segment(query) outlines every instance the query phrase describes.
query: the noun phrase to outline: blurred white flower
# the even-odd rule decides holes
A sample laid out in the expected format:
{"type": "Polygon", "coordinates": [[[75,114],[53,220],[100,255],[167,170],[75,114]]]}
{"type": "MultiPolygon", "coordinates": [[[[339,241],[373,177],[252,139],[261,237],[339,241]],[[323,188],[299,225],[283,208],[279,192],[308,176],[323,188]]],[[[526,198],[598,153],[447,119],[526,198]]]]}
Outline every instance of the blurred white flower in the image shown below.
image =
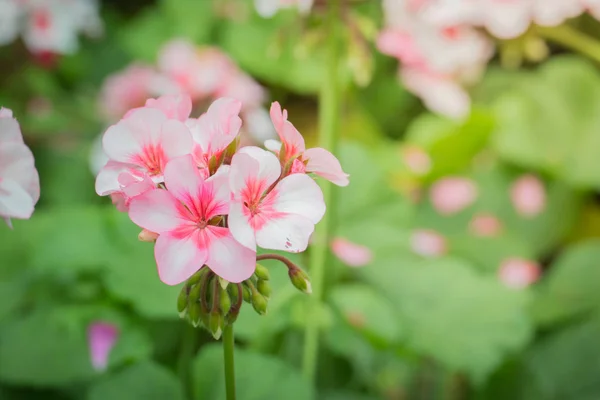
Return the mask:
{"type": "Polygon", "coordinates": [[[305,14],[309,12],[313,4],[313,0],[255,0],[255,7],[258,14],[265,18],[269,18],[275,15],[279,10],[283,9],[296,7],[300,13],[305,14]]]}

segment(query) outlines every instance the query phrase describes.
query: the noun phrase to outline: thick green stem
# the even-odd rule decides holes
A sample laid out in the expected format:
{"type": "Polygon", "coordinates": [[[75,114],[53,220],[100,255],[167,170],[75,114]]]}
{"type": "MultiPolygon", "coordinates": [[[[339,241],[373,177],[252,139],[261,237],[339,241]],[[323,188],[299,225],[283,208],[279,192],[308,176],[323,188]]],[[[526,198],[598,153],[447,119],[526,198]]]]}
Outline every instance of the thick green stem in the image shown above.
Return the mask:
{"type": "Polygon", "coordinates": [[[551,41],[578,52],[600,63],[600,42],[593,38],[567,25],[561,25],[556,27],[537,27],[536,30],[541,36],[551,41]]]}
{"type": "MultiPolygon", "coordinates": [[[[310,270],[312,287],[311,308],[309,315],[314,316],[308,320],[306,325],[303,361],[303,371],[305,378],[314,384],[316,371],[319,340],[319,318],[325,283],[325,271],[328,252],[328,245],[332,229],[332,199],[333,189],[330,182],[321,182],[324,198],[329,210],[325,215],[323,219],[316,227],[310,253],[310,270]]],[[[322,83],[319,98],[319,146],[334,151],[336,146],[339,127],[340,99],[339,66],[339,36],[340,0],[329,0],[328,5],[329,9],[326,22],[328,31],[327,56],[327,72],[322,83]]]]}
{"type": "Polygon", "coordinates": [[[187,399],[193,399],[193,397],[191,367],[191,362],[194,356],[197,342],[197,331],[190,325],[186,323],[184,329],[183,337],[178,362],[178,373],[181,379],[185,394],[187,399]]]}
{"type": "Polygon", "coordinates": [[[223,341],[224,359],[224,367],[226,390],[226,400],[235,400],[236,396],[235,391],[235,382],[234,359],[234,341],[233,324],[226,324],[224,328],[222,340],[223,341]]]}

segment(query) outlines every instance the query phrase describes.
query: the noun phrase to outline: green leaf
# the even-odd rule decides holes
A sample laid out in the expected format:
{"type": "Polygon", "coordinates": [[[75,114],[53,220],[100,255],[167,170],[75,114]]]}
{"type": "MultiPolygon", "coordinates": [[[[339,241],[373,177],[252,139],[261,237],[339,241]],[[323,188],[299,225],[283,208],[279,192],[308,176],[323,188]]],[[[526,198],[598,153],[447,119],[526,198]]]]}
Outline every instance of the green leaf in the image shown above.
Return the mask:
{"type": "Polygon", "coordinates": [[[186,38],[196,43],[203,43],[208,40],[213,26],[216,19],[212,12],[214,4],[209,1],[185,0],[162,0],[161,4],[162,18],[167,20],[171,28],[171,37],[181,37],[186,38]]]}
{"type": "Polygon", "coordinates": [[[405,262],[401,257],[391,254],[387,260],[380,260],[376,268],[361,268],[362,276],[390,299],[401,317],[401,325],[411,328],[407,331],[407,344],[416,351],[435,358],[448,368],[468,373],[475,382],[482,382],[503,360],[507,355],[523,348],[531,336],[531,327],[525,311],[526,299],[525,293],[504,288],[494,277],[480,276],[473,271],[473,266],[464,261],[454,258],[405,262]]]}
{"type": "MultiPolygon", "coordinates": [[[[235,350],[235,361],[237,400],[287,399],[302,400],[314,400],[314,393],[312,387],[303,378],[299,372],[279,359],[270,356],[239,349],[235,350]]],[[[195,393],[195,398],[217,400],[225,399],[225,386],[223,374],[223,357],[221,344],[205,346],[194,361],[195,393]]]]}
{"type": "Polygon", "coordinates": [[[152,362],[146,362],[133,365],[125,369],[111,375],[91,386],[88,393],[87,399],[90,400],[133,400],[131,399],[163,400],[167,399],[174,400],[184,399],[183,392],[179,381],[175,375],[164,367],[152,362]]]}
{"type": "Polygon", "coordinates": [[[600,187],[600,176],[596,172],[600,167],[600,162],[596,149],[600,147],[600,118],[597,111],[600,106],[600,75],[592,64],[575,57],[555,57],[535,72],[525,74],[528,79],[523,79],[519,85],[501,96],[495,104],[494,108],[498,123],[494,136],[494,146],[506,160],[528,168],[538,169],[579,187],[600,187]]]}
{"type": "Polygon", "coordinates": [[[533,313],[536,320],[540,323],[546,325],[560,322],[575,316],[598,309],[600,305],[600,293],[596,284],[600,279],[600,270],[596,262],[600,257],[600,240],[591,240],[570,247],[552,264],[546,277],[539,288],[533,307],[533,313]]]}

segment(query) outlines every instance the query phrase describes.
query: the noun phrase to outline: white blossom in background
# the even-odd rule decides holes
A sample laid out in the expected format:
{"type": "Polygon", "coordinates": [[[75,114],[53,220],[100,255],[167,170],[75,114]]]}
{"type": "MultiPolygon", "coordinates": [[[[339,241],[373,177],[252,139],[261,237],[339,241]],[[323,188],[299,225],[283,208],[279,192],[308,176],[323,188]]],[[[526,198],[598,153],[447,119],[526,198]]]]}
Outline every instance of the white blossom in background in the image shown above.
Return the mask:
{"type": "Polygon", "coordinates": [[[92,37],[100,36],[103,32],[103,24],[99,14],[99,5],[97,0],[0,0],[0,44],[7,44],[15,40],[20,34],[25,44],[32,53],[72,54],[78,50],[78,36],[82,33],[92,37]]]}
{"type": "Polygon", "coordinates": [[[282,9],[293,8],[297,8],[299,12],[303,14],[307,14],[311,9],[313,4],[313,0],[254,0],[255,7],[258,14],[265,18],[269,18],[274,16],[278,11],[282,9]]]}

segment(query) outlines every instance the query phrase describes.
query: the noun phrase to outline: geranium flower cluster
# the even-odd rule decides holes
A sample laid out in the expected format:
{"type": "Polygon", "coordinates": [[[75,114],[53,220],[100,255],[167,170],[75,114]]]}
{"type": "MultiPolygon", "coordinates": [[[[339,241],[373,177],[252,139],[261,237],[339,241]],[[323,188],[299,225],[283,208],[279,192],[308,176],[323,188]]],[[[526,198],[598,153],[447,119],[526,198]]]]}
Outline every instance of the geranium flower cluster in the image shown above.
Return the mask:
{"type": "Polygon", "coordinates": [[[532,24],[543,26],[556,26],[585,12],[589,12],[596,17],[600,18],[600,1],[596,0],[384,0],[385,26],[378,38],[377,45],[380,51],[397,59],[402,63],[398,74],[405,87],[423,100],[430,110],[454,118],[461,118],[470,112],[470,99],[465,87],[478,80],[494,53],[494,39],[514,39],[525,33],[532,24]]]}
{"type": "Polygon", "coordinates": [[[306,149],[303,137],[287,119],[287,114],[276,101],[271,107],[270,116],[282,143],[269,142],[270,151],[255,146],[239,147],[241,101],[231,98],[219,98],[198,118],[190,118],[192,104],[189,95],[168,95],[155,99],[149,99],[144,106],[130,111],[116,124],[110,127],[103,136],[103,148],[109,160],[97,176],[96,189],[99,195],[111,195],[120,197],[120,208],[127,211],[132,221],[144,229],[142,237],[156,238],[155,253],[159,276],[164,283],[173,285],[186,281],[204,265],[226,281],[237,283],[247,280],[255,271],[257,247],[292,252],[305,251],[315,224],[324,216],[325,206],[321,190],[309,174],[316,174],[341,186],[348,185],[348,178],[337,159],[324,148],[306,149]]]}
{"type": "Polygon", "coordinates": [[[63,54],[72,54],[78,49],[78,34],[82,32],[91,36],[99,36],[103,30],[103,25],[99,13],[98,1],[94,0],[0,0],[0,45],[7,44],[13,41],[20,35],[31,52],[38,55],[63,54]]]}
{"type": "Polygon", "coordinates": [[[0,108],[0,216],[11,226],[11,218],[24,219],[29,219],[40,196],[40,189],[38,173],[35,167],[33,154],[24,142],[18,122],[13,116],[12,111],[5,108],[0,108]]]}

